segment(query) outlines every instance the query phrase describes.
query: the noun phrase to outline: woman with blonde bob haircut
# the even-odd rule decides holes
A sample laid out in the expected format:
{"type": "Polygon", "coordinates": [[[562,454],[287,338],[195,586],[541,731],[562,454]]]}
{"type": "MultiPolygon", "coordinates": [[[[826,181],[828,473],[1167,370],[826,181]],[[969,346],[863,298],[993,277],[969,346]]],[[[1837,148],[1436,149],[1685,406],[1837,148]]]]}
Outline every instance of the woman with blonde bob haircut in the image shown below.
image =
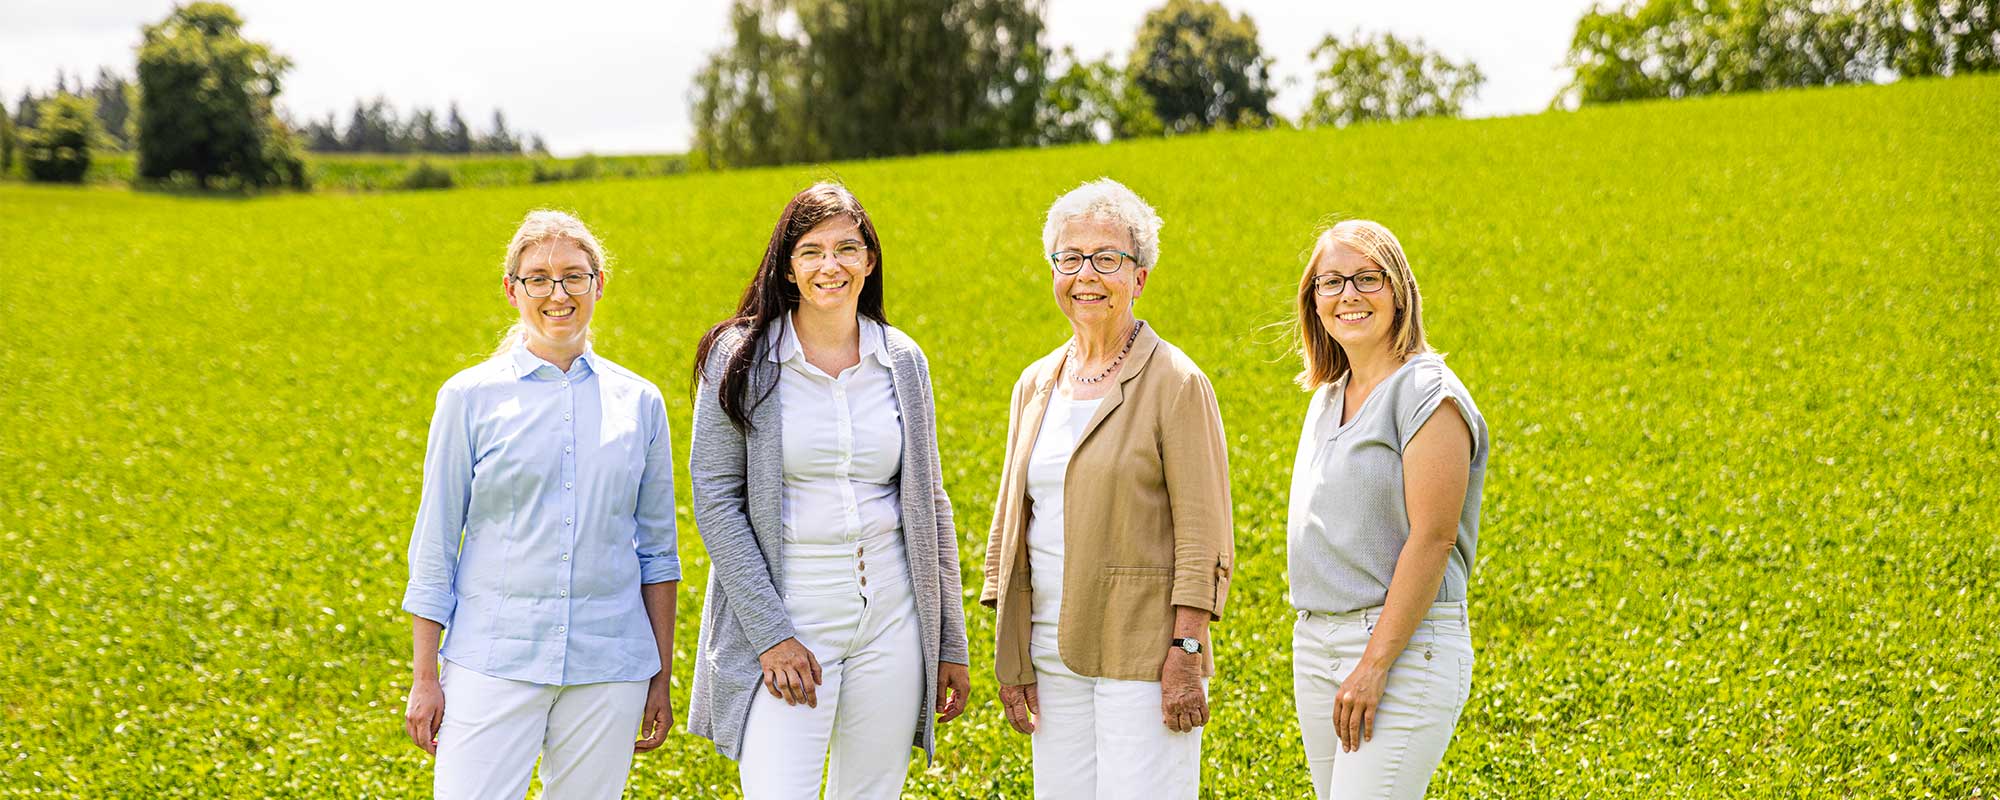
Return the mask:
{"type": "Polygon", "coordinates": [[[1297,380],[1311,395],[1294,464],[1288,519],[1289,578],[1297,619],[1294,630],[1294,684],[1296,709],[1315,792],[1319,798],[1421,798],[1447,747],[1469,692],[1474,656],[1467,612],[1467,583],[1474,556],[1488,445],[1486,426],[1466,388],[1425,341],[1419,287],[1398,239],[1379,223],[1349,219],[1319,235],[1299,286],[1297,325],[1305,367],[1297,380]]]}
{"type": "Polygon", "coordinates": [[[402,605],[413,624],[413,677],[404,726],[414,745],[436,756],[434,792],[438,798],[523,797],[539,756],[544,798],[619,798],[634,754],[660,748],[673,721],[670,699],[678,561],[671,442],[662,395],[655,385],[593,351],[589,323],[605,289],[609,257],[581,220],[564,212],[538,210],[527,215],[506,247],[501,289],[518,316],[494,355],[448,380],[438,393],[424,463],[422,492],[409,550],[409,580],[402,605]]]}

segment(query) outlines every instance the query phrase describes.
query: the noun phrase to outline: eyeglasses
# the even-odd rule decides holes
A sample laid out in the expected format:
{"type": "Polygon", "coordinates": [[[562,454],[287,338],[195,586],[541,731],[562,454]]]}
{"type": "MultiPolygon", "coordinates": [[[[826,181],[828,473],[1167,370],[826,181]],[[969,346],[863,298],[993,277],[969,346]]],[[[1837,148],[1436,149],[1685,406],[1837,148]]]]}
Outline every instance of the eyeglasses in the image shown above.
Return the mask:
{"type": "Polygon", "coordinates": [[[1093,269],[1100,274],[1114,274],[1122,267],[1125,260],[1136,260],[1135,256],[1119,250],[1103,250],[1090,254],[1086,254],[1076,251],[1061,251],[1049,254],[1048,258],[1056,271],[1065,275],[1079,274],[1087,260],[1093,269]]]}
{"type": "Polygon", "coordinates": [[[1377,269],[1359,271],[1350,277],[1329,273],[1315,276],[1312,280],[1317,295],[1329,297],[1337,296],[1343,293],[1348,282],[1352,282],[1357,291],[1364,294],[1377,292],[1387,284],[1387,271],[1377,269]]]}
{"type": "Polygon", "coordinates": [[[821,268],[824,260],[829,254],[835,262],[844,267],[855,267],[862,263],[867,247],[857,242],[844,242],[834,247],[830,254],[822,251],[816,247],[804,248],[794,252],[791,257],[792,264],[801,268],[821,268]]]}
{"type": "Polygon", "coordinates": [[[523,277],[516,276],[512,279],[520,284],[529,297],[538,299],[550,297],[556,285],[560,283],[566,295],[571,296],[581,295],[590,291],[597,272],[568,274],[559,279],[538,275],[523,277]]]}

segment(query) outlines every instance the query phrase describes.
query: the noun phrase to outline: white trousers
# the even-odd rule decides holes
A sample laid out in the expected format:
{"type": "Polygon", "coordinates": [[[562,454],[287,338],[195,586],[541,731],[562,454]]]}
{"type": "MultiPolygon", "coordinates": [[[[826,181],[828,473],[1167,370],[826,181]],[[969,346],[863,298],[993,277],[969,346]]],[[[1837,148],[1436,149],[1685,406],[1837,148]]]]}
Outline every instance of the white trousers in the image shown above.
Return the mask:
{"type": "MultiPolygon", "coordinates": [[[[915,601],[906,577],[856,591],[789,593],[784,602],[800,642],[811,651],[822,667],[822,683],[816,688],[817,706],[789,705],[760,686],[751,704],[739,769],[744,800],[795,800],[820,796],[823,764],[827,798],[899,798],[909,767],[924,692],[923,660],[915,601]]],[[[889,571],[870,570],[872,576],[889,571]]]]}
{"type": "Polygon", "coordinates": [[[1057,651],[1054,625],[1036,625],[1031,640],[1031,657],[1036,673],[1039,714],[1031,739],[1035,798],[1047,800],[1111,800],[1118,797],[1139,800],[1193,800],[1199,793],[1201,727],[1181,734],[1170,730],[1163,721],[1161,684],[1157,681],[1134,681],[1080,676],[1064,665],[1057,651]]]}
{"type": "Polygon", "coordinates": [[[446,660],[441,677],[446,713],[439,732],[434,784],[435,798],[482,800],[525,797],[539,755],[544,800],[595,798],[615,800],[623,794],[648,691],[648,681],[616,682],[554,687],[486,675],[446,660]]]}
{"type": "Polygon", "coordinates": [[[1352,752],[1342,752],[1333,720],[1337,691],[1361,659],[1381,611],[1380,607],[1338,614],[1301,612],[1294,628],[1294,686],[1296,709],[1315,794],[1321,800],[1360,798],[1421,799],[1450,742],[1458,718],[1468,698],[1475,659],[1464,602],[1434,603],[1391,669],[1374,723],[1373,735],[1352,752]]]}

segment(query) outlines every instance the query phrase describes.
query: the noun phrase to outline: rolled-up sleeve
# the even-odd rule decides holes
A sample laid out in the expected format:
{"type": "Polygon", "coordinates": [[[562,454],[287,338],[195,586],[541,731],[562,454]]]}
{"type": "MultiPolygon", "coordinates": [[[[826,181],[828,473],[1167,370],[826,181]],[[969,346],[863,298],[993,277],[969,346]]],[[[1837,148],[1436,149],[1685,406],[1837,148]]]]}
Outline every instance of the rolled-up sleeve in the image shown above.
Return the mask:
{"type": "Polygon", "coordinates": [[[1207,611],[1218,620],[1225,604],[1233,560],[1233,528],[1226,440],[1214,391],[1206,376],[1196,373],[1184,380],[1162,426],[1161,454],[1174,531],[1174,561],[1173,604],[1207,611]]]}
{"type": "Polygon", "coordinates": [[[402,608],[409,613],[449,626],[456,604],[455,579],[473,479],[473,452],[465,397],[449,382],[439,391],[427,441],[421,496],[408,554],[410,573],[402,608]]]}
{"type": "Polygon", "coordinates": [[[682,572],[677,550],[677,534],[674,478],[670,428],[662,396],[649,391],[644,401],[644,412],[649,418],[646,427],[651,432],[638,491],[634,544],[639,559],[641,584],[654,584],[680,580],[682,572]]]}

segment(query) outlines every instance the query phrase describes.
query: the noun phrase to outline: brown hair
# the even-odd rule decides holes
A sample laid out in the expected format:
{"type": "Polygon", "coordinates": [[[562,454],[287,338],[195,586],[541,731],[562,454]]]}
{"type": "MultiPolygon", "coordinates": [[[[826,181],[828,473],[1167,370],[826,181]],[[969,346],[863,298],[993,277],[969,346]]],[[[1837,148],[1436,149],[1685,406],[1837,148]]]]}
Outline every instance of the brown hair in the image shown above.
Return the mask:
{"type": "Polygon", "coordinates": [[[1299,284],[1297,334],[1304,368],[1294,380],[1308,391],[1341,379],[1351,368],[1345,352],[1326,330],[1317,313],[1313,280],[1319,262],[1337,245],[1354,251],[1388,274],[1395,310],[1389,333],[1391,352],[1401,358],[1431,351],[1422,328],[1420,291],[1398,239],[1383,225],[1369,220],[1344,220],[1319,234],[1299,284]]]}
{"type": "Polygon", "coordinates": [[[820,223],[843,214],[855,220],[874,267],[865,280],[859,296],[857,314],[886,325],[883,309],[883,258],[876,230],[860,202],[846,187],[834,182],[819,182],[801,191],[788,202],[776,223],[755,276],[745,290],[733,315],[713,326],[698,342],[690,382],[695,388],[703,381],[717,384],[719,404],[739,430],[750,430],[750,413],[769,393],[769,389],[753,403],[747,397],[749,371],[756,360],[767,355],[764,336],[771,325],[797,308],[801,300],[798,287],[786,279],[790,269],[791,253],[798,240],[820,223]],[[743,330],[748,338],[723,367],[721,376],[708,374],[705,365],[719,337],[730,330],[743,330]]]}

